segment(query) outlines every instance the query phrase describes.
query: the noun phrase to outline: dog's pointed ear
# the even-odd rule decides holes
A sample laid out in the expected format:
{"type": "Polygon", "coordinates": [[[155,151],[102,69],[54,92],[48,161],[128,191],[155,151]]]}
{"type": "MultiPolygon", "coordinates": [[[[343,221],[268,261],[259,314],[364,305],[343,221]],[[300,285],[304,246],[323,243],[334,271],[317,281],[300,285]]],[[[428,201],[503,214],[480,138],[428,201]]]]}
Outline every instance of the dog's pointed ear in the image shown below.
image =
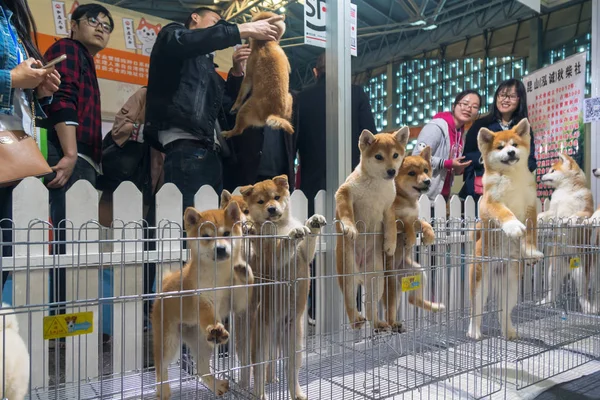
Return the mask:
{"type": "Polygon", "coordinates": [[[287,190],[289,190],[289,184],[287,175],[283,174],[285,175],[280,175],[275,177],[272,179],[275,184],[279,187],[281,187],[287,190]]]}
{"type": "Polygon", "coordinates": [[[408,126],[404,126],[393,134],[395,138],[397,142],[398,141],[403,148],[406,148],[410,134],[410,130],[408,126]]]}
{"type": "Polygon", "coordinates": [[[359,138],[359,150],[363,150],[369,146],[374,142],[375,138],[375,137],[369,130],[365,129],[366,130],[363,130],[359,138]]]}
{"type": "Polygon", "coordinates": [[[189,227],[197,226],[199,224],[202,217],[201,215],[196,209],[192,207],[188,207],[185,211],[184,216],[184,226],[186,229],[189,227]]]}
{"type": "Polygon", "coordinates": [[[430,165],[431,163],[432,152],[430,146],[426,146],[419,154],[419,156],[426,160],[430,165]]]}
{"type": "Polygon", "coordinates": [[[482,147],[483,147],[488,145],[492,143],[494,139],[495,133],[490,130],[486,128],[481,128],[478,134],[477,138],[478,146],[481,151],[482,147]]]}
{"type": "Polygon", "coordinates": [[[530,132],[530,124],[527,118],[524,118],[516,125],[515,130],[518,135],[522,137],[529,134],[530,132]]]}
{"type": "Polygon", "coordinates": [[[241,211],[239,205],[236,201],[232,201],[227,205],[226,212],[227,214],[231,219],[234,223],[240,221],[241,219],[241,211]]]}
{"type": "Polygon", "coordinates": [[[577,166],[577,164],[573,158],[566,153],[559,153],[558,155],[562,161],[564,166],[569,169],[575,169],[577,166]]]}
{"type": "Polygon", "coordinates": [[[248,185],[240,188],[240,192],[244,198],[245,198],[251,195],[254,189],[254,186],[252,185],[248,185]]]}
{"type": "Polygon", "coordinates": [[[220,205],[221,209],[225,209],[225,208],[229,203],[231,200],[232,196],[230,192],[228,190],[224,189],[222,192],[221,197],[221,203],[220,205]]]}

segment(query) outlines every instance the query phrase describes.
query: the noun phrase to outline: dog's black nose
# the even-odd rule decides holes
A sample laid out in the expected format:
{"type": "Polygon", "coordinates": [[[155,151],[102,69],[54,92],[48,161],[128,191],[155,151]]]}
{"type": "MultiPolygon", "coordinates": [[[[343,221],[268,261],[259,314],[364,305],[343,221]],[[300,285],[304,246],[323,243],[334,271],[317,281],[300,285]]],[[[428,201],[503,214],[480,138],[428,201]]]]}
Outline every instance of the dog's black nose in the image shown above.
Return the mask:
{"type": "Polygon", "coordinates": [[[423,182],[426,186],[430,186],[431,182],[431,180],[429,179],[425,180],[423,182]]]}
{"type": "Polygon", "coordinates": [[[388,176],[393,177],[394,177],[396,172],[395,169],[388,169],[387,172],[388,176]]]}
{"type": "Polygon", "coordinates": [[[218,258],[221,258],[226,256],[227,254],[227,250],[225,246],[217,246],[216,249],[216,254],[218,258]]]}
{"type": "Polygon", "coordinates": [[[513,150],[511,150],[507,152],[508,156],[513,157],[515,156],[516,152],[513,150]]]}
{"type": "Polygon", "coordinates": [[[277,210],[276,207],[270,207],[266,210],[271,214],[275,214],[277,210]]]}
{"type": "Polygon", "coordinates": [[[597,170],[596,168],[595,168],[591,171],[595,174],[597,170]]]}

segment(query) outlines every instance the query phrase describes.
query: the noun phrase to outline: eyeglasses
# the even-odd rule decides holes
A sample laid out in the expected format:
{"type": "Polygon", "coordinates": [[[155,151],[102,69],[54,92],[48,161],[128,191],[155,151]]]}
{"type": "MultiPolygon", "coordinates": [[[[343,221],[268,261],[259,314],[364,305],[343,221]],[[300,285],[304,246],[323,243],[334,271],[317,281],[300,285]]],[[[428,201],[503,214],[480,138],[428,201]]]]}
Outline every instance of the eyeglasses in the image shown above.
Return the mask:
{"type": "Polygon", "coordinates": [[[514,102],[518,100],[519,98],[519,96],[515,94],[508,94],[502,93],[498,95],[498,98],[502,100],[509,100],[512,102],[514,102]]]}
{"type": "Polygon", "coordinates": [[[113,28],[109,23],[101,22],[96,18],[92,17],[86,17],[88,18],[84,18],[91,27],[96,28],[100,25],[101,25],[103,31],[108,34],[112,33],[113,29],[113,28]]]}
{"type": "Polygon", "coordinates": [[[476,104],[472,104],[464,102],[459,102],[458,105],[463,109],[469,109],[478,112],[480,107],[476,104]]]}

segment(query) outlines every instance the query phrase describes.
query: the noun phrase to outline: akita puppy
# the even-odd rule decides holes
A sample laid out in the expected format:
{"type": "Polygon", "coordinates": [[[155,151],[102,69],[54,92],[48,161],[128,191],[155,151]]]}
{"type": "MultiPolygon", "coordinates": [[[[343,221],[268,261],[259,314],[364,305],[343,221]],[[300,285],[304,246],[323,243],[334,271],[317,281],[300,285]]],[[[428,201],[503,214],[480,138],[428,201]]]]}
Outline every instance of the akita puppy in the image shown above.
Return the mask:
{"type": "Polygon", "coordinates": [[[384,321],[380,321],[377,312],[378,302],[382,298],[385,284],[384,275],[384,253],[389,257],[393,256],[396,250],[396,217],[392,205],[396,196],[395,178],[404,158],[406,146],[409,136],[409,127],[404,127],[394,133],[382,133],[375,135],[365,129],[359,137],[360,160],[359,164],[337,191],[335,196],[336,204],[337,231],[343,234],[338,236],[336,244],[336,260],[339,285],[343,293],[346,311],[351,325],[356,329],[361,329],[367,320],[358,312],[356,302],[358,283],[363,285],[366,297],[366,316],[374,330],[385,330],[391,327],[384,321]],[[359,230],[367,235],[359,237],[359,230]]]}
{"type": "MultiPolygon", "coordinates": [[[[171,393],[168,378],[167,366],[174,359],[181,344],[179,340],[180,335],[196,361],[198,372],[208,388],[220,396],[229,390],[229,381],[216,379],[210,373],[209,361],[215,345],[227,343],[230,334],[222,324],[222,318],[232,312],[236,315],[245,312],[252,294],[252,287],[246,287],[254,282],[252,270],[244,261],[241,255],[242,239],[241,210],[236,202],[231,202],[225,210],[209,210],[201,213],[191,207],[187,208],[184,215],[184,224],[188,238],[193,242],[189,245],[190,259],[181,270],[164,275],[161,292],[171,292],[169,297],[158,296],[152,308],[152,324],[154,339],[154,363],[156,371],[157,395],[158,399],[169,399],[171,393]],[[175,292],[188,291],[189,293],[177,296],[175,292]],[[232,286],[240,286],[240,289],[228,289],[232,286]],[[215,289],[219,289],[199,292],[199,289],[215,289]]],[[[238,350],[238,356],[247,363],[243,348],[238,350]]]]}
{"type": "Polygon", "coordinates": [[[410,304],[431,311],[445,310],[444,304],[431,302],[423,298],[423,290],[426,285],[426,275],[419,264],[414,261],[411,256],[412,247],[416,244],[417,230],[422,232],[422,243],[429,246],[435,242],[435,234],[431,225],[426,221],[419,218],[419,206],[418,202],[421,195],[427,193],[430,187],[432,174],[431,161],[431,148],[427,145],[418,156],[409,156],[405,158],[395,179],[396,195],[393,205],[395,217],[398,222],[398,240],[394,257],[387,260],[386,267],[387,280],[383,298],[387,314],[387,323],[391,325],[392,330],[399,332],[405,331],[401,324],[396,321],[399,293],[402,287],[401,281],[404,274],[398,274],[403,270],[412,269],[421,276],[421,284],[419,288],[409,293],[408,300],[410,304]]]}
{"type": "MultiPolygon", "coordinates": [[[[287,359],[287,378],[289,391],[292,399],[307,399],[299,383],[299,371],[302,365],[302,353],[304,341],[304,321],[302,317],[307,305],[310,283],[310,263],[314,258],[316,250],[316,239],[326,221],[323,216],[314,214],[304,225],[291,215],[290,195],[287,175],[282,175],[271,179],[241,188],[241,193],[249,208],[249,214],[254,224],[254,233],[262,235],[252,239],[254,256],[251,261],[255,264],[256,283],[265,283],[255,288],[250,308],[253,315],[251,322],[251,352],[254,376],[254,395],[260,399],[265,399],[265,380],[274,380],[275,362],[280,350],[287,359]],[[265,371],[268,363],[270,371],[265,371]]],[[[248,385],[250,381],[245,381],[241,385],[248,385]]]]}
{"type": "Polygon", "coordinates": [[[594,258],[589,250],[582,254],[581,263],[577,268],[570,268],[570,256],[561,256],[561,252],[572,253],[568,248],[587,248],[591,243],[591,229],[587,227],[576,226],[579,220],[591,217],[594,211],[592,193],[588,187],[585,174],[574,160],[566,154],[559,154],[559,159],[552,167],[550,171],[541,178],[542,184],[554,188],[549,209],[539,214],[538,219],[544,222],[569,223],[567,227],[557,229],[556,242],[552,249],[552,255],[549,259],[546,274],[546,296],[539,304],[554,302],[564,278],[570,274],[574,280],[577,288],[579,301],[584,312],[596,313],[596,308],[588,301],[588,284],[591,271],[594,267],[594,258]]]}
{"type": "Polygon", "coordinates": [[[542,259],[543,255],[536,247],[537,233],[536,187],[535,176],[527,169],[527,160],[530,150],[530,126],[527,119],[523,119],[513,129],[497,132],[482,128],[478,134],[478,146],[481,152],[485,170],[483,178],[484,192],[480,202],[480,226],[484,226],[484,232],[476,231],[475,259],[491,257],[493,261],[475,261],[469,268],[469,273],[471,296],[471,319],[467,335],[475,340],[481,338],[481,321],[483,306],[487,302],[490,279],[498,288],[500,315],[500,323],[503,335],[509,339],[515,339],[517,334],[510,317],[511,312],[517,303],[521,264],[524,257],[534,260],[542,259]],[[502,238],[492,232],[491,228],[501,228],[502,238]],[[493,258],[508,258],[512,259],[508,263],[500,261],[494,262],[493,258]]]}

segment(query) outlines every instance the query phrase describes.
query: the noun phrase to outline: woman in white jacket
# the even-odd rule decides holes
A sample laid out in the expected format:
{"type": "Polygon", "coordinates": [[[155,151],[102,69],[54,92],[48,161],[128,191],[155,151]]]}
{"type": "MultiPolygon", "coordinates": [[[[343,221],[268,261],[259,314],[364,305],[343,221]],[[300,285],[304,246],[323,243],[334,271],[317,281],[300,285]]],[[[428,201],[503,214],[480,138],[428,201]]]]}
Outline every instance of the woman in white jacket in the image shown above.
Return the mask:
{"type": "Polygon", "coordinates": [[[417,155],[428,145],[432,151],[432,164],[433,174],[431,186],[427,194],[432,202],[440,194],[448,201],[454,175],[461,175],[470,162],[463,162],[462,152],[463,148],[463,129],[464,125],[475,118],[479,113],[481,102],[481,95],[475,90],[464,90],[455,99],[450,112],[442,112],[435,115],[431,121],[424,126],[419,134],[416,146],[412,154],[417,155]]]}

